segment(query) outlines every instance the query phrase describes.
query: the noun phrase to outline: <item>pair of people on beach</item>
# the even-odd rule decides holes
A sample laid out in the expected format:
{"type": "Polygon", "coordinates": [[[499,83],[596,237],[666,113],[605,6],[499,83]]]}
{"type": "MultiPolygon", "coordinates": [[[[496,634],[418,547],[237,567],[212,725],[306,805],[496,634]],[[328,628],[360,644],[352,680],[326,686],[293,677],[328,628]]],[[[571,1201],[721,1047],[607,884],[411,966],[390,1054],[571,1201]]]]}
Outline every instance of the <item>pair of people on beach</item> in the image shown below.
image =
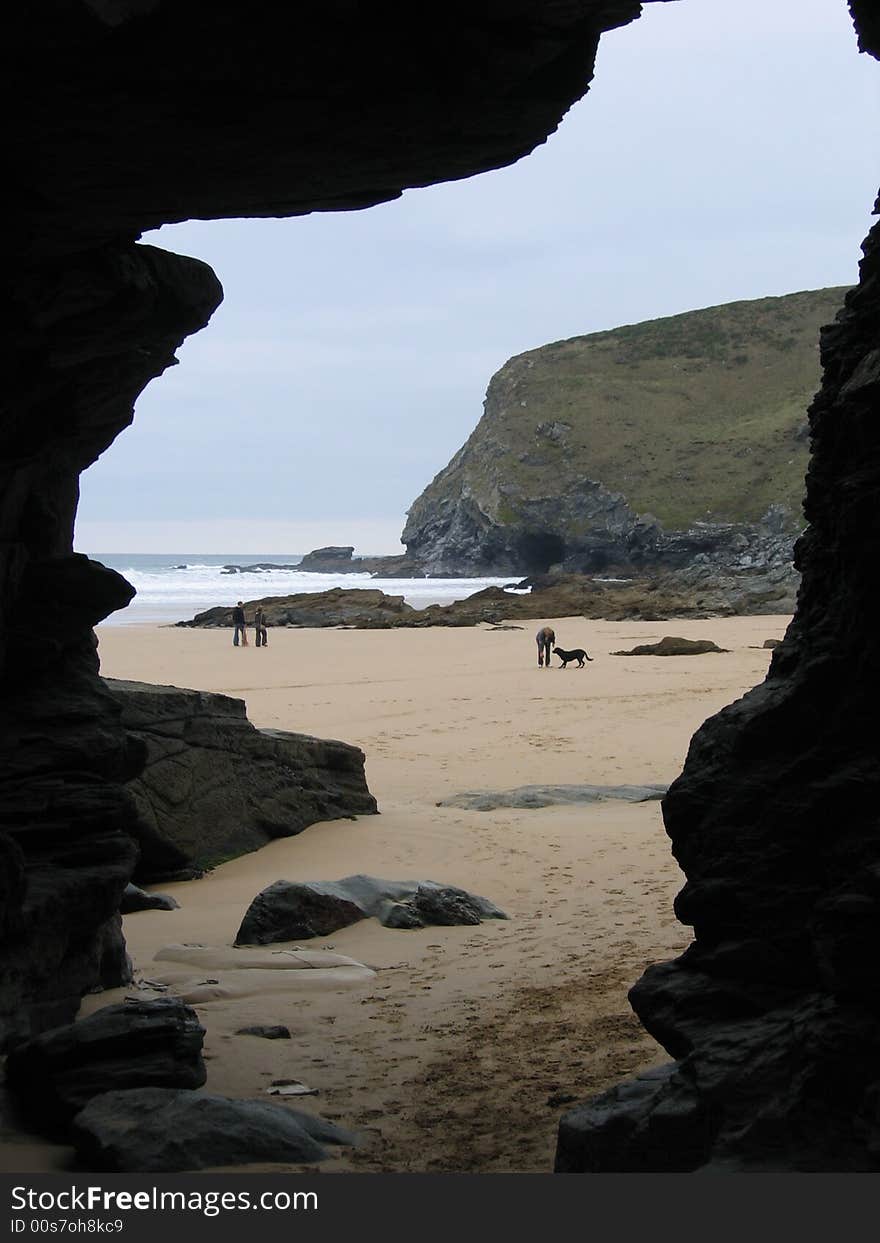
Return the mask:
{"type": "MultiPolygon", "coordinates": [[[[233,645],[237,647],[241,638],[241,646],[248,646],[247,627],[243,604],[239,600],[232,612],[233,634],[233,645]]],[[[258,648],[268,646],[266,618],[262,606],[258,604],[254,617],[255,644],[258,648]]]]}

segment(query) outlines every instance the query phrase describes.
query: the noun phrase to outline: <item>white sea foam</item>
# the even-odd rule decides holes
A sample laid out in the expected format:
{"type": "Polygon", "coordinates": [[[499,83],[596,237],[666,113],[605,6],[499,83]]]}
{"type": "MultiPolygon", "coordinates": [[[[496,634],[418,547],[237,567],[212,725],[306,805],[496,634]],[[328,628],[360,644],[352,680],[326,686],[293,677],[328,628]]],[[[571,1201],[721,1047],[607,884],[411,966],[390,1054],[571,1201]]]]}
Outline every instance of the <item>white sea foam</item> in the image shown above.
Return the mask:
{"type": "Polygon", "coordinates": [[[170,623],[191,618],[194,614],[215,606],[232,606],[238,601],[341,588],[368,588],[403,597],[408,604],[420,608],[432,603],[447,604],[467,597],[488,586],[502,586],[512,582],[509,578],[444,579],[436,578],[379,578],[364,574],[316,574],[281,567],[278,563],[294,564],[298,557],[231,555],[227,556],[161,555],[92,554],[93,558],[121,573],[138,592],[129,607],[111,615],[104,624],[170,623]],[[224,565],[247,565],[272,561],[273,567],[242,573],[224,573],[224,565]]]}

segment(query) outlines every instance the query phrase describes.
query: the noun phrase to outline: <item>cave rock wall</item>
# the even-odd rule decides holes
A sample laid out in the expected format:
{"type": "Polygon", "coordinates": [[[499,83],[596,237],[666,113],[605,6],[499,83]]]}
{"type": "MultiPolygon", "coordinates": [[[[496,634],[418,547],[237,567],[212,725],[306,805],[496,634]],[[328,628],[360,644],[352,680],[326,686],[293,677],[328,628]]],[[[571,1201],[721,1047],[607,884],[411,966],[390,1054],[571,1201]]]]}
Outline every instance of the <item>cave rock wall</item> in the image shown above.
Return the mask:
{"type": "MultiPolygon", "coordinates": [[[[809,412],[812,446],[805,510],[809,525],[795,552],[802,579],[796,615],[773,659],[765,682],[706,722],[693,738],[684,770],[664,799],[663,813],[675,856],[688,878],[676,901],[677,916],[694,930],[694,942],[677,961],[649,967],[629,995],[641,1022],[677,1061],[616,1088],[566,1115],[560,1127],[557,1169],[564,1172],[707,1170],[875,1171],[880,1168],[880,1076],[876,1055],[880,1026],[880,984],[876,967],[880,934],[880,725],[876,709],[880,672],[877,626],[880,592],[873,565],[880,527],[880,223],[864,242],[859,284],[821,338],[823,382],[809,412]]],[[[873,8],[853,4],[863,50],[880,53],[880,27],[873,8]]]]}
{"type": "Polygon", "coordinates": [[[92,626],[131,599],[131,589],[118,575],[71,552],[79,476],[130,422],[138,393],[170,364],[183,339],[206,324],[223,293],[207,265],[137,243],[142,231],[182,219],[303,214],[315,210],[350,210],[395,198],[407,187],[462,177],[513,162],[546,138],[590,81],[600,32],[638,17],[638,0],[498,0],[477,7],[459,0],[417,11],[331,1],[307,8],[277,0],[246,7],[226,0],[36,0],[4,14],[4,164],[9,245],[4,257],[10,310],[0,434],[0,746],[0,1042],[72,1016],[84,991],[123,979],[127,968],[118,915],[119,897],[137,862],[134,803],[126,786],[144,766],[145,749],[122,728],[119,705],[100,682],[92,626]]]}

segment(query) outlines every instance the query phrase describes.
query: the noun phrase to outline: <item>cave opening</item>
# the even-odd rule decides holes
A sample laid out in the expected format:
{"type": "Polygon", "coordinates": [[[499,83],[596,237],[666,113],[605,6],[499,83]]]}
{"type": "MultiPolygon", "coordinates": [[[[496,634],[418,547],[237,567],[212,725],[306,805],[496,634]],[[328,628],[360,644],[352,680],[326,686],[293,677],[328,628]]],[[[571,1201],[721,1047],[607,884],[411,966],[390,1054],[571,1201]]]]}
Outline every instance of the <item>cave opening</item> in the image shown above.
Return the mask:
{"type": "Polygon", "coordinates": [[[566,545],[564,540],[559,534],[549,531],[525,532],[516,543],[515,554],[518,559],[517,564],[529,575],[545,573],[564,560],[566,553],[566,545]]]}
{"type": "MultiPolygon", "coordinates": [[[[809,534],[799,554],[806,576],[797,622],[773,665],[771,679],[699,731],[683,778],[665,804],[668,828],[690,881],[680,906],[703,938],[686,963],[655,968],[634,1002],[648,1029],[697,1060],[708,1032],[712,1123],[727,1127],[727,1160],[761,1138],[735,1110],[736,1101],[772,1100],[785,1115],[773,1135],[809,1136],[814,1167],[822,1137],[848,1135],[872,1169],[880,1147],[868,1107],[876,1095],[876,999],[862,969],[878,917],[874,854],[876,793],[875,664],[870,529],[854,530],[850,515],[876,511],[869,438],[876,421],[876,343],[879,236],[866,243],[863,283],[825,343],[826,383],[815,408],[815,463],[808,496],[809,534]],[[795,1068],[808,1096],[793,1102],[788,1070],[779,1094],[761,1079],[775,1067],[795,1068]],[[850,809],[845,840],[825,833],[825,811],[832,804],[850,809]],[[751,1047],[735,1025],[745,1010],[751,1023],[751,1047]],[[808,961],[797,958],[810,936],[816,952],[808,961]],[[821,1097],[830,1081],[846,1090],[821,1097]]],[[[206,14],[186,11],[170,38],[166,5],[137,19],[150,45],[138,54],[137,37],[116,40],[129,69],[151,71],[156,46],[168,45],[166,93],[188,131],[155,124],[151,92],[131,91],[132,115],[96,106],[80,126],[68,111],[77,94],[62,73],[43,72],[47,103],[30,141],[45,156],[22,198],[35,208],[40,241],[10,259],[19,282],[20,410],[46,412],[44,451],[72,496],[79,472],[127,422],[135,395],[173,359],[179,341],[202,326],[212,295],[187,263],[134,244],[134,230],[155,227],[172,195],[179,217],[248,210],[298,212],[370,205],[382,187],[464,174],[517,156],[558,122],[560,106],[533,101],[504,126],[491,115],[483,146],[448,159],[449,113],[425,71],[429,142],[400,132],[397,105],[361,137],[390,136],[377,164],[353,167],[328,139],[334,159],[315,170],[316,202],[281,198],[285,185],[302,186],[299,165],[282,159],[295,124],[281,111],[279,128],[254,125],[254,108],[271,117],[279,102],[270,92],[284,73],[240,72],[239,48],[221,40],[216,65],[235,66],[225,85],[246,90],[215,113],[190,91],[192,64],[204,63],[206,14]],[[213,125],[226,123],[222,163],[191,161],[188,152],[212,150],[213,125]],[[389,172],[387,151],[419,154],[389,172]],[[498,133],[523,133],[499,152],[498,133]],[[117,169],[114,154],[138,152],[117,169]],[[247,169],[246,185],[234,177],[238,162],[247,169]],[[43,121],[61,115],[57,132],[43,121]],[[137,214],[138,194],[151,208],[137,214]]],[[[121,829],[131,812],[123,786],[131,762],[123,729],[98,681],[92,629],[117,585],[68,555],[70,513],[59,514],[51,541],[35,539],[27,518],[44,483],[30,459],[9,461],[4,524],[4,641],[16,669],[7,679],[7,799],[2,840],[5,932],[3,1018],[36,1023],[47,1000],[57,1017],[72,1013],[107,959],[123,949],[118,918],[120,892],[134,865],[132,842],[121,829]],[[32,642],[34,617],[48,619],[49,642],[32,642]],[[28,891],[26,868],[41,880],[28,891]]],[[[641,1130],[667,1148],[707,1117],[693,1060],[687,1073],[656,1076],[642,1094],[652,1118],[641,1130]]],[[[219,493],[237,521],[265,481],[267,429],[258,409],[232,418],[238,475],[219,493]],[[256,476],[246,475],[250,455],[260,462],[256,476]]],[[[74,66],[102,105],[108,40],[87,29],[74,66]]],[[[39,30],[17,62],[26,82],[53,52],[39,30]]],[[[866,0],[852,0],[867,50],[878,52],[877,27],[866,0]]],[[[565,1157],[577,1166],[586,1149],[620,1158],[612,1143],[579,1146],[575,1136],[565,1157]]],[[[331,421],[305,401],[307,421],[338,447],[331,421]]],[[[477,29],[478,83],[494,64],[477,29]]],[[[340,121],[332,98],[311,119],[316,126],[340,121]]],[[[510,64],[496,65],[510,107],[510,64]]],[[[334,29],[324,34],[331,63],[339,51],[334,29]]],[[[467,113],[474,126],[486,114],[478,98],[467,113]]],[[[643,1168],[655,1153],[625,1153],[643,1168]]],[[[540,532],[535,556],[554,554],[540,532]]],[[[529,71],[525,81],[546,83],[550,74],[529,71]]],[[[365,98],[376,74],[366,58],[365,98]]],[[[93,4],[70,19],[94,21],[93,4]]],[[[303,478],[314,472],[314,459],[303,455],[303,478]]],[[[114,60],[111,82],[123,76],[114,60]]]]}

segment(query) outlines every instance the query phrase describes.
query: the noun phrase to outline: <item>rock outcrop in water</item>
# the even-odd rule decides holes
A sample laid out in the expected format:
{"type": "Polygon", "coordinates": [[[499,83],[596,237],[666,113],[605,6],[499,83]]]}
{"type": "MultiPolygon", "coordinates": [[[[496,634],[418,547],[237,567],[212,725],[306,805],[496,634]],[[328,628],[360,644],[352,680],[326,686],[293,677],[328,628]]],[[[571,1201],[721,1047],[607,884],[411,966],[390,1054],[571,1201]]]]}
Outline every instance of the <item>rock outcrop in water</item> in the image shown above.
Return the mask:
{"type": "MultiPolygon", "coordinates": [[[[390,596],[376,589],[341,589],[248,601],[243,606],[249,619],[258,605],[263,607],[270,628],[313,628],[340,627],[375,629],[440,626],[471,626],[483,623],[581,615],[588,618],[615,620],[792,613],[796,598],[789,576],[726,576],[715,582],[702,576],[668,574],[659,578],[611,581],[579,575],[549,575],[526,580],[512,588],[533,584],[529,591],[490,586],[448,605],[433,604],[419,610],[407,604],[402,596],[390,596]]],[[[232,626],[232,608],[217,606],[176,625],[195,628],[228,629],[232,626]]]]}

